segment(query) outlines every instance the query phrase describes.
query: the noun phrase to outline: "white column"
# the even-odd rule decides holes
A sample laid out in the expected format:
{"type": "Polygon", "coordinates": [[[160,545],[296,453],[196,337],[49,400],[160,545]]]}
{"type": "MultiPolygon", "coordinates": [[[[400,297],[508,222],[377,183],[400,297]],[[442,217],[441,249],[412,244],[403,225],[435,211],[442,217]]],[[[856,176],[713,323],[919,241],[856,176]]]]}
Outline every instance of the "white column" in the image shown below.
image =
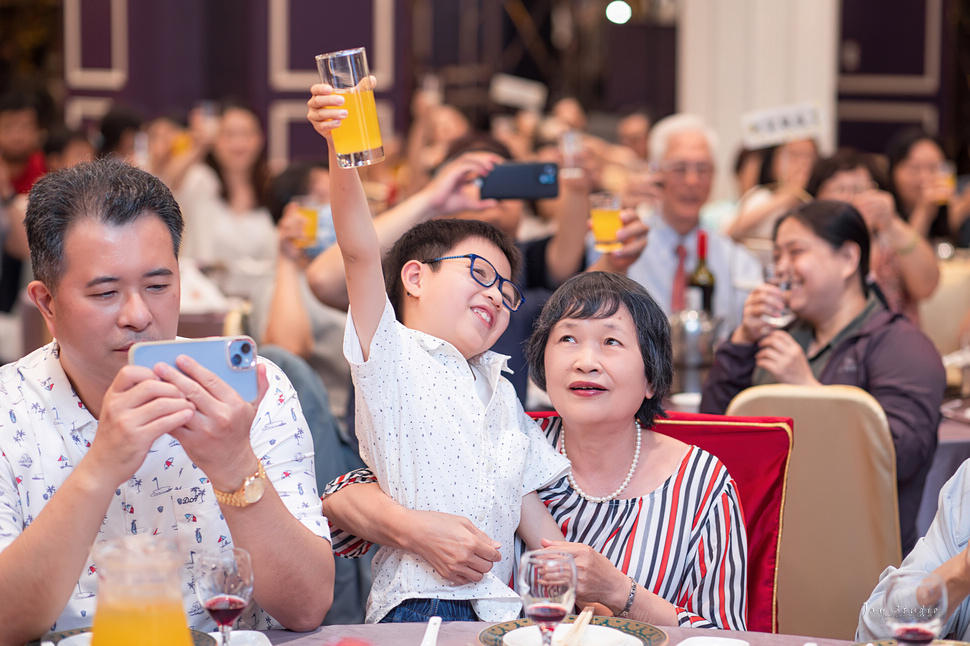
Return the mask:
{"type": "Polygon", "coordinates": [[[822,111],[824,124],[819,143],[823,154],[834,152],[836,137],[835,131],[840,0],[682,0],[678,26],[678,111],[699,114],[718,132],[721,141],[716,156],[718,168],[712,199],[731,197],[735,191],[731,170],[735,155],[741,144],[741,116],[749,111],[783,105],[807,102],[815,103],[822,111]]]}

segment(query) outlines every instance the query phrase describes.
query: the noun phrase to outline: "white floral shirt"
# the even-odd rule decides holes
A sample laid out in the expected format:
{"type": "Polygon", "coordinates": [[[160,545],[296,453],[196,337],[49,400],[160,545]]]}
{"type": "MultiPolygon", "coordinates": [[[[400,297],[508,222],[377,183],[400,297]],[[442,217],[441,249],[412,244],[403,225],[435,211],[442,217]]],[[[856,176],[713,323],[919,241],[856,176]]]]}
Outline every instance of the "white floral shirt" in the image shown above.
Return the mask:
{"type": "Polygon", "coordinates": [[[383,546],[373,561],[373,584],[365,621],[375,622],[408,598],[470,599],[480,620],[501,621],[517,618],[522,604],[511,587],[514,534],[519,523],[522,496],[564,476],[570,464],[549,445],[535,423],[524,413],[510,382],[501,376],[508,358],[490,351],[468,362],[451,344],[398,323],[388,300],[365,363],[351,315],[348,319],[344,347],[356,386],[356,423],[362,459],[374,470],[384,492],[401,504],[414,510],[429,510],[465,516],[501,545],[502,560],[478,583],[452,586],[417,555],[383,546]],[[476,387],[471,364],[491,394],[486,405],[476,387]]]}
{"type": "MultiPolygon", "coordinates": [[[[75,394],[59,362],[57,342],[53,342],[0,370],[0,551],[10,545],[37,516],[89,450],[99,424],[75,394]]],[[[232,549],[232,538],[206,475],[190,460],[177,440],[166,434],[154,443],[144,463],[129,480],[120,486],[106,512],[96,543],[127,535],[147,533],[177,540],[184,551],[183,596],[190,626],[201,631],[217,629],[196,598],[190,573],[196,552],[203,549],[232,549]]],[[[260,405],[251,432],[251,444],[285,505],[313,533],[329,541],[329,531],[316,490],[312,440],[292,386],[276,365],[261,359],[267,365],[270,388],[260,405]]],[[[90,557],[67,604],[52,629],[63,630],[92,625],[96,599],[97,564],[90,557]]],[[[267,614],[253,603],[237,624],[258,629],[281,627],[267,614]]]]}

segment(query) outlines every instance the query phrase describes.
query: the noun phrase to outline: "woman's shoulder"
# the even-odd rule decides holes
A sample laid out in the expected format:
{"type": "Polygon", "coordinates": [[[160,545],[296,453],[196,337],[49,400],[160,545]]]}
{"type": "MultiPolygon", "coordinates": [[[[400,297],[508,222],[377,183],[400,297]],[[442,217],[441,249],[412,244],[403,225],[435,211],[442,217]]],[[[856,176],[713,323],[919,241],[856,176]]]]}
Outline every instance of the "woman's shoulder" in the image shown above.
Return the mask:
{"type": "Polygon", "coordinates": [[[734,481],[727,468],[717,456],[695,445],[688,445],[688,451],[683,459],[680,470],[683,489],[709,491],[713,500],[724,493],[736,487],[734,481]]]}
{"type": "Polygon", "coordinates": [[[182,198],[198,198],[208,196],[214,196],[218,195],[219,188],[219,181],[214,169],[205,163],[198,162],[191,165],[186,172],[180,187],[177,193],[177,197],[182,198]]]}

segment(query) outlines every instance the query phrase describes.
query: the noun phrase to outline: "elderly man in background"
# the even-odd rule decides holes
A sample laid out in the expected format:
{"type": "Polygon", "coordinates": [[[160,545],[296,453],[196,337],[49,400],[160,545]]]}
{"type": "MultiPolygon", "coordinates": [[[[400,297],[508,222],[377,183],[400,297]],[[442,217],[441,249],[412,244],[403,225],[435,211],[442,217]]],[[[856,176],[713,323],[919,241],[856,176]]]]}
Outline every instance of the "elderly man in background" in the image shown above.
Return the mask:
{"type": "MultiPolygon", "coordinates": [[[[629,277],[643,284],[668,316],[684,308],[686,280],[697,264],[697,234],[700,224],[700,211],[710,196],[714,171],[714,150],[717,137],[698,116],[677,113],[658,121],[650,131],[649,152],[660,182],[662,197],[659,207],[646,220],[650,230],[646,249],[628,270],[629,277]]],[[[727,333],[739,324],[748,286],[761,282],[761,264],[743,248],[717,232],[708,232],[707,265],[714,275],[713,316],[723,321],[721,331],[727,333]]]]}

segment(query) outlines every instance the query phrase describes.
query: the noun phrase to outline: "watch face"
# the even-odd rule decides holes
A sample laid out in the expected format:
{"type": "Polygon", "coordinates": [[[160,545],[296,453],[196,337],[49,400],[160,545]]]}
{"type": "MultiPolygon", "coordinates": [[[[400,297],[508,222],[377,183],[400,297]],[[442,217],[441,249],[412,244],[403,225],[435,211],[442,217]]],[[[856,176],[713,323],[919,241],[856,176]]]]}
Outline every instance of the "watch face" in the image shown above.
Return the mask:
{"type": "Polygon", "coordinates": [[[244,489],[244,497],[247,503],[251,504],[259,501],[263,495],[265,488],[265,484],[263,478],[256,477],[247,482],[244,489]]]}

